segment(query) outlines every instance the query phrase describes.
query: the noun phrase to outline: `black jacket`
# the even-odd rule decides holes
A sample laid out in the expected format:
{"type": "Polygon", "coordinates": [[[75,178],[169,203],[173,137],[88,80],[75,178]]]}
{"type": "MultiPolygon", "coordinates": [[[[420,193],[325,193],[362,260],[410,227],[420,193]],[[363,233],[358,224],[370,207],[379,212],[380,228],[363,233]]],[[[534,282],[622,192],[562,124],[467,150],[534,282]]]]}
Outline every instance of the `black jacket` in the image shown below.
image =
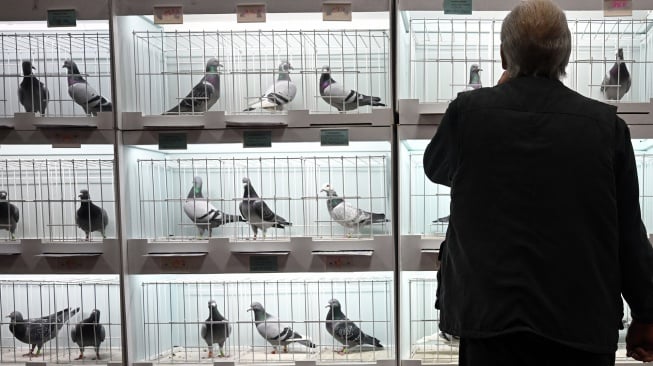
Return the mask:
{"type": "Polygon", "coordinates": [[[462,93],[451,103],[435,136],[425,151],[424,164],[426,174],[432,181],[451,187],[451,214],[442,266],[440,327],[445,332],[463,337],[481,338],[518,331],[530,331],[576,348],[602,353],[615,351],[623,312],[621,293],[630,305],[634,319],[653,323],[653,251],[640,215],[637,173],[628,127],[616,114],[616,108],[582,96],[556,80],[534,77],[519,77],[499,86],[462,93]]]}

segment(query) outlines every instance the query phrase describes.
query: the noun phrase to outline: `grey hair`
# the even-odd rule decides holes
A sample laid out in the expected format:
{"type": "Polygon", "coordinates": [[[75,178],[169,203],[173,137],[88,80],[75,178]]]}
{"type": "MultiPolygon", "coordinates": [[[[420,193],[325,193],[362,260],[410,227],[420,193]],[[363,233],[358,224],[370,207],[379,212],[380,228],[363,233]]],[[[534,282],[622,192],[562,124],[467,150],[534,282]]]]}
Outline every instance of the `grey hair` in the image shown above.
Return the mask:
{"type": "Polygon", "coordinates": [[[567,75],[565,69],[569,61],[571,50],[571,35],[565,14],[556,4],[549,0],[529,0],[520,2],[504,19],[501,30],[501,47],[508,74],[512,77],[520,75],[537,76],[559,79],[567,75]]]}

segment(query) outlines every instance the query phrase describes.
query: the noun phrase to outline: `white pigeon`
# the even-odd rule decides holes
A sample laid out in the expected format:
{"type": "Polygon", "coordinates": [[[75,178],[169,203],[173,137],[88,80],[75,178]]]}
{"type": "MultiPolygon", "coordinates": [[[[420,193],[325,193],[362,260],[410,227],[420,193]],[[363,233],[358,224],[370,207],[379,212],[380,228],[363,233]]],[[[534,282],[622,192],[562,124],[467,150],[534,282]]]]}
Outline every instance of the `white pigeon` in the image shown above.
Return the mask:
{"type": "Polygon", "coordinates": [[[205,231],[209,230],[209,238],[213,229],[227,223],[238,222],[242,222],[246,221],[241,216],[228,214],[224,213],[213,206],[208,199],[203,197],[202,190],[203,183],[201,177],[195,176],[193,180],[193,186],[190,190],[183,207],[185,213],[189,218],[198,227],[201,238],[205,231]]]}
{"type": "Polygon", "coordinates": [[[310,348],[316,348],[316,345],[310,340],[293,330],[289,324],[285,324],[271,314],[267,313],[263,305],[258,302],[253,302],[247,311],[253,311],[254,315],[254,320],[258,333],[273,346],[272,354],[276,353],[279,346],[283,347],[283,352],[285,353],[289,352],[287,346],[292,343],[299,343],[310,348]]]}
{"type": "Polygon", "coordinates": [[[278,77],[275,83],[266,90],[261,97],[256,98],[257,100],[251,103],[244,111],[265,110],[282,110],[284,105],[288,104],[295,98],[297,90],[295,83],[290,79],[289,72],[293,68],[288,61],[282,61],[278,67],[279,73],[278,77]]]}
{"type": "Polygon", "coordinates": [[[327,193],[327,208],[332,219],[347,229],[358,229],[362,226],[368,226],[375,223],[384,223],[389,221],[384,213],[374,213],[357,208],[348,203],[342,198],[338,197],[336,192],[330,184],[326,183],[320,191],[327,193]]]}
{"type": "Polygon", "coordinates": [[[64,62],[62,67],[68,69],[68,74],[67,78],[68,84],[68,92],[73,101],[82,107],[87,114],[95,115],[99,112],[105,111],[112,111],[112,103],[94,90],[80,74],[80,71],[74,61],[69,59],[64,62]]]}
{"type": "Polygon", "coordinates": [[[469,76],[469,80],[468,84],[464,90],[465,91],[469,91],[481,88],[483,86],[482,85],[479,72],[483,70],[476,64],[472,64],[470,68],[469,76]]]}
{"type": "Polygon", "coordinates": [[[381,101],[381,97],[370,96],[362,94],[354,90],[346,90],[331,77],[331,70],[329,65],[322,66],[322,74],[319,83],[319,90],[323,100],[340,111],[345,111],[357,109],[360,106],[364,106],[368,105],[373,106],[386,106],[381,101]]]}

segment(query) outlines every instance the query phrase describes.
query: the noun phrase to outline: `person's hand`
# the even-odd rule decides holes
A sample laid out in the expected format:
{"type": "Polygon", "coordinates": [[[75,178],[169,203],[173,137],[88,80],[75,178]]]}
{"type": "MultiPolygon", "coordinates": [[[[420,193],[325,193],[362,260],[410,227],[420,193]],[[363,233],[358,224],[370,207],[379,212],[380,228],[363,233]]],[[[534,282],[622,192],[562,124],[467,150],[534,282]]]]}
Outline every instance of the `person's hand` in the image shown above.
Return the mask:
{"type": "Polygon", "coordinates": [[[633,321],[630,325],[627,332],[626,341],[627,356],[632,358],[638,361],[647,362],[653,361],[653,324],[649,324],[633,321]]]}
{"type": "Polygon", "coordinates": [[[503,83],[507,82],[510,78],[509,73],[506,71],[504,71],[501,76],[497,83],[497,85],[503,84],[503,83]]]}

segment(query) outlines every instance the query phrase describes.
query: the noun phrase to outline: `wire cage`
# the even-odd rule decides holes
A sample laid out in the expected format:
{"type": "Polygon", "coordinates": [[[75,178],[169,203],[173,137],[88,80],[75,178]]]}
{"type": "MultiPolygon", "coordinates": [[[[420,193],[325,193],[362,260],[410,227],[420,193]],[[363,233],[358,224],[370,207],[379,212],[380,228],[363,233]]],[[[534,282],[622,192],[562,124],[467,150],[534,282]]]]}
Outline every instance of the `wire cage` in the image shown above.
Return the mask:
{"type": "MultiPolygon", "coordinates": [[[[408,188],[401,193],[404,204],[402,215],[402,232],[406,234],[416,234],[426,236],[445,236],[449,221],[450,188],[431,182],[424,173],[423,162],[424,151],[429,140],[409,140],[404,141],[407,170],[403,175],[404,183],[408,188]]],[[[653,227],[653,184],[653,156],[651,152],[653,144],[651,139],[632,139],[634,149],[639,182],[639,191],[642,219],[649,232],[653,227]]]]}
{"type": "Polygon", "coordinates": [[[282,229],[270,228],[257,238],[274,240],[300,236],[307,236],[319,239],[371,238],[377,235],[389,235],[391,228],[389,161],[389,155],[343,154],[339,156],[320,154],[310,156],[274,154],[267,153],[260,155],[235,155],[221,154],[222,158],[167,157],[163,159],[138,159],[138,207],[131,206],[139,214],[134,234],[144,239],[165,240],[193,240],[215,236],[239,240],[257,239],[256,233],[249,224],[257,221],[244,222],[236,217],[233,223],[214,219],[216,225],[209,225],[205,220],[206,213],[219,211],[231,215],[241,215],[240,205],[243,201],[244,190],[243,178],[249,178],[252,187],[269,208],[279,216],[278,222],[290,222],[282,229]],[[324,186],[328,184],[345,202],[348,208],[358,213],[354,217],[348,216],[330,215],[327,196],[324,186]],[[356,220],[359,210],[376,213],[374,221],[356,220]],[[199,177],[202,183],[201,192],[203,199],[192,193],[195,177],[199,177]]]}
{"type": "Polygon", "coordinates": [[[345,107],[336,91],[324,100],[320,93],[320,82],[323,66],[330,66],[331,76],[347,94],[352,90],[381,99],[372,104],[385,104],[390,102],[389,73],[389,36],[386,30],[219,31],[133,31],[134,55],[134,75],[132,84],[135,91],[135,102],[126,106],[127,110],[139,111],[146,115],[171,114],[202,114],[209,110],[224,111],[228,114],[246,113],[268,113],[294,109],[334,114],[345,109],[357,113],[370,111],[366,101],[353,102],[345,107]],[[192,94],[190,99],[198,103],[194,108],[173,110],[207,74],[220,76],[213,86],[219,85],[219,100],[203,104],[208,99],[206,85],[199,94],[192,94]],[[291,82],[274,82],[280,77],[279,67],[286,60],[292,68],[288,74],[291,82]],[[223,66],[207,73],[207,61],[215,57],[223,66]],[[276,94],[277,103],[269,104],[261,96],[270,93],[276,94]],[[296,87],[296,95],[290,91],[296,87]]]}
{"type": "Polygon", "coordinates": [[[109,31],[71,31],[59,32],[40,30],[15,32],[4,28],[0,33],[0,59],[2,70],[0,90],[0,117],[13,117],[16,112],[34,112],[41,116],[54,117],[86,117],[89,101],[78,105],[70,96],[67,74],[67,70],[63,68],[64,61],[70,59],[75,62],[81,75],[87,82],[83,89],[76,91],[75,95],[95,92],[111,101],[110,40],[109,31]],[[49,94],[48,102],[35,101],[39,89],[37,80],[44,84],[49,94]],[[25,83],[28,104],[32,110],[27,110],[18,97],[21,83],[25,83]],[[33,68],[31,76],[23,77],[23,61],[31,61],[33,68]],[[44,106],[45,111],[40,111],[34,106],[44,106]]]}
{"type": "Polygon", "coordinates": [[[393,330],[392,282],[389,276],[378,274],[368,274],[347,281],[331,278],[315,278],[311,280],[266,275],[266,279],[256,278],[241,278],[223,281],[170,281],[142,282],[144,348],[142,357],[146,360],[157,363],[197,363],[212,362],[220,358],[239,363],[256,363],[263,362],[284,363],[301,360],[315,360],[321,362],[367,362],[394,357],[393,330]],[[327,303],[334,298],[339,300],[343,313],[366,334],[377,339],[380,344],[349,344],[345,352],[341,352],[344,346],[326,331],[327,303]],[[226,320],[219,324],[228,324],[230,332],[224,343],[222,356],[216,344],[210,358],[210,349],[202,335],[202,328],[209,317],[209,301],[215,301],[219,312],[226,320]],[[259,302],[272,317],[267,319],[260,325],[265,331],[280,334],[279,330],[290,328],[300,337],[284,346],[269,342],[261,336],[254,321],[253,311],[248,311],[254,302],[259,302]]]}
{"type": "Polygon", "coordinates": [[[402,172],[401,176],[403,189],[401,193],[402,235],[420,235],[424,237],[441,237],[445,235],[448,226],[450,207],[450,188],[431,182],[424,173],[423,160],[424,152],[429,140],[404,140],[401,145],[402,161],[401,166],[402,172]]]}
{"type": "MultiPolygon", "coordinates": [[[[0,240],[6,242],[18,239],[40,239],[51,242],[74,242],[88,240],[101,240],[105,237],[115,237],[114,160],[105,155],[72,156],[61,156],[50,158],[38,158],[31,156],[5,156],[0,161],[0,190],[7,193],[6,198],[0,200],[0,240]],[[104,220],[96,215],[91,216],[91,209],[82,210],[81,190],[88,190],[92,204],[105,211],[108,218],[104,230],[95,227],[104,220]],[[78,225],[78,220],[90,222],[94,231],[87,237],[82,227],[78,225]],[[8,219],[15,208],[20,216],[17,222],[8,219]]],[[[30,148],[25,145],[20,148],[30,148]]]]}
{"type": "Polygon", "coordinates": [[[118,302],[120,293],[117,279],[71,279],[44,281],[32,279],[0,279],[0,363],[11,363],[37,361],[52,363],[82,363],[93,363],[105,361],[122,361],[121,339],[120,306],[118,302]],[[100,328],[83,326],[79,323],[92,323],[88,320],[93,310],[99,310],[99,322],[104,330],[104,340],[102,340],[100,328]],[[30,346],[20,339],[39,340],[44,342],[41,352],[37,355],[29,356],[30,346]],[[80,355],[80,346],[70,338],[72,332],[86,339],[84,348],[83,359],[77,360],[80,355]],[[8,317],[14,312],[20,312],[26,325],[24,331],[20,329],[20,319],[8,317]],[[40,330],[44,330],[43,334],[51,334],[49,338],[39,338],[37,334],[40,330]],[[15,319],[16,323],[13,334],[10,327],[15,319]],[[99,360],[96,354],[95,345],[99,350],[99,360]]]}
{"type": "MultiPolygon", "coordinates": [[[[505,14],[498,16],[493,11],[486,16],[480,18],[422,15],[409,19],[407,26],[409,40],[406,51],[408,58],[408,85],[405,97],[418,99],[423,102],[447,102],[454,99],[459,92],[474,89],[480,86],[494,86],[502,73],[499,47],[501,26],[505,14]],[[482,68],[478,84],[471,78],[473,64],[482,68]]],[[[604,18],[597,12],[583,13],[567,12],[571,32],[572,48],[566,77],[561,80],[570,88],[588,97],[603,100],[627,102],[648,103],[653,96],[653,20],[650,16],[627,18],[604,18]],[[623,77],[609,82],[603,80],[616,62],[618,49],[623,49],[623,62],[630,74],[630,78],[623,77]],[[632,83],[627,88],[625,82],[628,78],[632,83]]]]}
{"type": "MultiPolygon", "coordinates": [[[[439,330],[439,312],[434,306],[436,296],[437,282],[434,274],[427,278],[413,278],[408,281],[410,300],[409,305],[410,359],[420,359],[423,364],[458,363],[458,355],[459,339],[439,330]]],[[[616,353],[617,360],[627,360],[626,353],[625,335],[632,319],[629,308],[624,300],[624,314],[623,321],[624,329],[619,331],[618,349],[616,353]]]]}

